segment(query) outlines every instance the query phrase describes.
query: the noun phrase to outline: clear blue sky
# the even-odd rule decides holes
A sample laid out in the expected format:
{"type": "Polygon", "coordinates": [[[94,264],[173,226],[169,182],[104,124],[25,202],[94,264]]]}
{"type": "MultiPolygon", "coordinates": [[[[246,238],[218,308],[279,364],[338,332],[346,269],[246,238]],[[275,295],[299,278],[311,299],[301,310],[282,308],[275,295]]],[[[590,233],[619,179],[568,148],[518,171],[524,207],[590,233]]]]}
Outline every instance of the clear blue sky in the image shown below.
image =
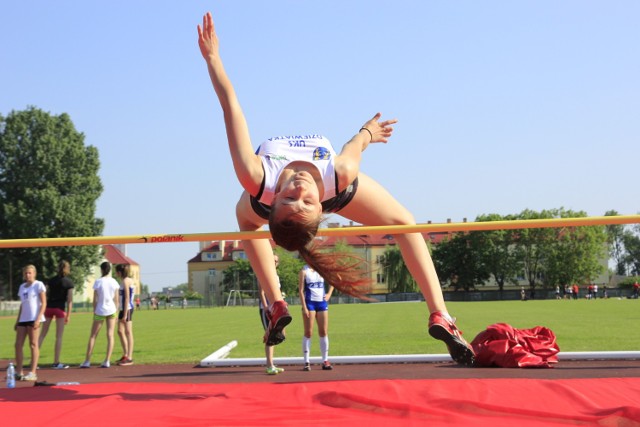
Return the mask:
{"type": "MultiPolygon", "coordinates": [[[[106,219],[105,235],[125,235],[237,231],[233,208],[241,190],[231,167],[221,114],[197,45],[196,26],[207,9],[213,13],[226,66],[244,108],[255,145],[270,136],[294,132],[319,132],[341,147],[376,111],[399,120],[391,142],[369,147],[362,163],[362,170],[377,179],[413,212],[418,222],[456,222],[489,213],[514,214],[526,209],[540,210],[562,207],[598,216],[613,208],[623,215],[639,213],[640,108],[640,1],[343,1],[133,1],[85,2],[61,0],[53,2],[14,1],[3,3],[0,34],[0,114],[32,105],[55,114],[68,113],[88,144],[99,148],[104,191],[98,203],[98,216],[106,219]]],[[[187,282],[187,260],[198,253],[197,243],[129,245],[127,254],[142,265],[142,281],[154,290],[187,282]]]]}

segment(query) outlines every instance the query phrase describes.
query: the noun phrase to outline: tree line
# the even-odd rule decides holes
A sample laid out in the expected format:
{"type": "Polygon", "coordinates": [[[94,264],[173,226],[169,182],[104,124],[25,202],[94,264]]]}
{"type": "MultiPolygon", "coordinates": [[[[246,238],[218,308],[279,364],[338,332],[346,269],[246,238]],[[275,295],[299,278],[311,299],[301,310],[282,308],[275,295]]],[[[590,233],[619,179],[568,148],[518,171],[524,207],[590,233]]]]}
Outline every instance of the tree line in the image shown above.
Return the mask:
{"type": "MultiPolygon", "coordinates": [[[[566,285],[590,283],[608,269],[607,263],[611,257],[616,266],[608,275],[640,275],[640,226],[609,225],[605,226],[591,226],[460,232],[452,233],[432,248],[432,256],[442,285],[451,289],[468,291],[487,284],[491,279],[501,292],[506,284],[517,285],[524,280],[533,291],[538,287],[549,288],[566,285]]],[[[417,288],[403,263],[398,248],[390,247],[385,252],[384,269],[392,292],[415,292],[417,288]]],[[[476,217],[476,222],[586,217],[587,213],[560,208],[540,211],[525,210],[518,214],[511,215],[487,214],[476,217]]],[[[605,213],[606,217],[620,215],[612,210],[605,213]]]]}

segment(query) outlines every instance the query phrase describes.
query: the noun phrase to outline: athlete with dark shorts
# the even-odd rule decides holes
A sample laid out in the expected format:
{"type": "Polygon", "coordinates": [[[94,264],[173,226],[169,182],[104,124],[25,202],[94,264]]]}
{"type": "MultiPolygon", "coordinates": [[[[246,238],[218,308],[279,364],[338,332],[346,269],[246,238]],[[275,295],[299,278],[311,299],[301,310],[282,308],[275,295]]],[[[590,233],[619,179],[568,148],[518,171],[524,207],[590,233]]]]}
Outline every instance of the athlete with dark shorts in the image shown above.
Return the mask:
{"type": "Polygon", "coordinates": [[[119,296],[120,304],[118,318],[118,334],[123,350],[123,356],[116,362],[121,366],[128,366],[133,364],[133,348],[134,344],[133,331],[133,325],[132,320],[134,308],[134,298],[135,288],[131,274],[129,264],[120,264],[116,266],[116,274],[120,281],[119,296]]]}
{"type": "Polygon", "coordinates": [[[41,323],[45,321],[44,313],[46,309],[46,286],[40,281],[36,280],[37,272],[36,267],[32,265],[26,265],[22,271],[25,282],[21,284],[18,290],[18,296],[21,302],[14,328],[16,332],[15,349],[15,359],[16,363],[15,370],[16,379],[23,381],[37,381],[37,376],[36,371],[38,367],[39,356],[40,352],[38,343],[41,323]],[[24,356],[23,349],[24,344],[28,337],[29,347],[31,351],[31,358],[30,371],[25,375],[23,371],[24,356]]]}
{"type": "Polygon", "coordinates": [[[73,293],[74,285],[69,277],[70,273],[70,262],[63,260],[58,264],[58,274],[49,280],[47,286],[47,307],[44,314],[46,319],[42,326],[42,330],[39,339],[39,346],[41,348],[47,334],[52,321],[55,317],[56,331],[56,335],[54,353],[54,360],[51,366],[54,369],[67,369],[70,365],[62,364],[60,360],[64,329],[69,322],[72,310],[73,302],[73,293]]]}

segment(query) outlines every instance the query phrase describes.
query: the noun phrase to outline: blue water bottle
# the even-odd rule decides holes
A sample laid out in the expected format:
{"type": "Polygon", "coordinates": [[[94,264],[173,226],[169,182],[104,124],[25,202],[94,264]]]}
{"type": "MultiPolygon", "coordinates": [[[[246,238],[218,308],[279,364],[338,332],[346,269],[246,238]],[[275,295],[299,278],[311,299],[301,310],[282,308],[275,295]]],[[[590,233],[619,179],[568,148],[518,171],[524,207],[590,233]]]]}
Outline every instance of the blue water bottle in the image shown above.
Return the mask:
{"type": "Polygon", "coordinates": [[[13,363],[9,363],[9,365],[7,369],[6,378],[6,384],[7,388],[15,388],[15,369],[13,363]]]}

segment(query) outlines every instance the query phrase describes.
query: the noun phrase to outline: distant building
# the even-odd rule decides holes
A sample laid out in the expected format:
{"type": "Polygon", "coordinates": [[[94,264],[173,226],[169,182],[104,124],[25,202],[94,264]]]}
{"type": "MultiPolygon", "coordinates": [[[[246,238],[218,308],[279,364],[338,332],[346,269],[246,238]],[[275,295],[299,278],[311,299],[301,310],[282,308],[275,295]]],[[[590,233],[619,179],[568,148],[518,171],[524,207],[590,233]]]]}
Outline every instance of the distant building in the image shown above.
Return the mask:
{"type": "MultiPolygon", "coordinates": [[[[241,240],[223,241],[200,242],[200,252],[188,262],[188,286],[190,290],[200,293],[206,301],[218,300],[221,296],[220,290],[224,275],[224,271],[238,259],[247,259],[241,240]]],[[[343,242],[353,248],[354,253],[367,261],[368,271],[372,281],[372,287],[371,292],[375,294],[384,294],[389,292],[389,287],[381,263],[382,258],[387,247],[394,247],[397,243],[395,239],[391,234],[381,235],[364,235],[338,237],[326,236],[316,237],[322,241],[322,246],[328,248],[334,247],[338,242],[343,242]]],[[[422,233],[426,241],[432,243],[437,243],[450,233],[444,232],[436,233],[422,233]]],[[[341,227],[337,224],[329,224],[330,228],[341,227]]],[[[272,247],[275,248],[275,243],[270,239],[272,247]]],[[[348,226],[353,228],[353,223],[348,226]]]]}
{"type": "MultiPolygon", "coordinates": [[[[200,242],[200,250],[198,254],[188,261],[188,289],[202,295],[205,301],[218,301],[221,296],[221,284],[223,280],[223,272],[238,259],[247,259],[246,255],[242,247],[242,241],[236,240],[222,240],[220,241],[200,242]]],[[[276,245],[271,241],[272,247],[276,245]]]]}

